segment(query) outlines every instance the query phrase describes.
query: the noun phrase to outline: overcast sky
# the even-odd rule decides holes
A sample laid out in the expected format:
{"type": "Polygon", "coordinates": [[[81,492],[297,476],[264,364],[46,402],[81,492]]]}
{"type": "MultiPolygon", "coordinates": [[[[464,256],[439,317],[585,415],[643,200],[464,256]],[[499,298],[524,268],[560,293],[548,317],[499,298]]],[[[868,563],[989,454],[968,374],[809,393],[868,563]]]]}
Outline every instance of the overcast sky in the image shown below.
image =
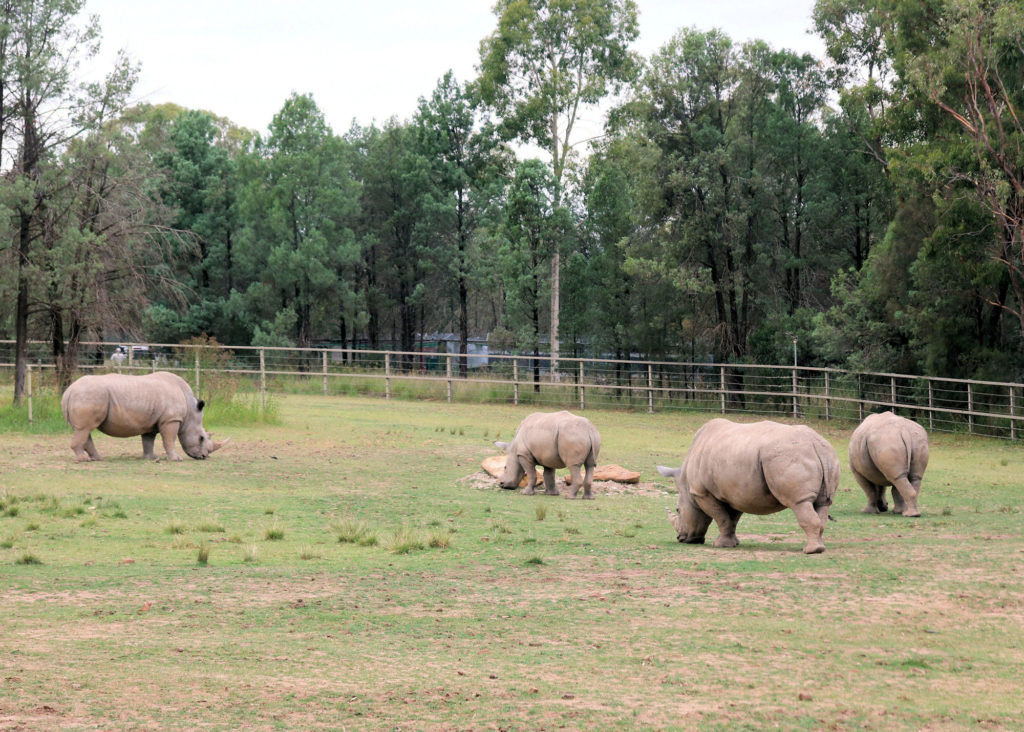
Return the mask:
{"type": "MultiPolygon", "coordinates": [[[[119,48],[143,66],[134,101],[169,102],[213,112],[243,126],[263,132],[291,93],[311,93],[335,133],[344,133],[355,119],[361,124],[411,118],[420,97],[428,96],[449,68],[460,82],[475,78],[481,40],[494,31],[493,0],[117,0],[86,0],[85,11],[101,18],[104,69],[119,48]]],[[[641,35],[634,48],[646,57],[659,48],[680,28],[690,26],[703,30],[721,28],[737,43],[760,37],[776,47],[823,56],[823,44],[809,32],[813,0],[638,0],[641,35]]],[[[600,125],[600,112],[591,112],[589,124],[600,125]]]]}

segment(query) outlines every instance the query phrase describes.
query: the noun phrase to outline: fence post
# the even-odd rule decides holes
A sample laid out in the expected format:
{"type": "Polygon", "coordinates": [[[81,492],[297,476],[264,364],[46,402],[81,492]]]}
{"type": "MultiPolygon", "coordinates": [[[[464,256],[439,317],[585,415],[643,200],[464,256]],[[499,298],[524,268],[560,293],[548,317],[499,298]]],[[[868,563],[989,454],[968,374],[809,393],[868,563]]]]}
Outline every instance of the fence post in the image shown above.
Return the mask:
{"type": "Polygon", "coordinates": [[[514,403],[517,407],[519,404],[519,389],[520,391],[518,372],[518,359],[513,357],[513,372],[514,394],[514,403]]]}
{"type": "Polygon", "coordinates": [[[798,380],[796,368],[792,368],[792,388],[793,410],[793,418],[796,419],[799,413],[798,406],[798,380]]]}
{"type": "Polygon", "coordinates": [[[195,382],[195,390],[198,392],[200,384],[200,358],[199,349],[200,348],[196,347],[194,353],[195,355],[194,360],[195,382]]]}
{"type": "Polygon", "coordinates": [[[30,427],[32,426],[34,421],[33,416],[33,401],[32,378],[32,367],[30,363],[26,363],[26,391],[28,410],[28,420],[30,427]]]}
{"type": "Polygon", "coordinates": [[[452,365],[451,354],[446,355],[446,367],[447,389],[447,398],[448,404],[452,402],[453,388],[452,381],[452,365]]]}
{"type": "Polygon", "coordinates": [[[1016,440],[1015,402],[1015,390],[1012,385],[1008,387],[1009,395],[1010,430],[1010,436],[1011,440],[1016,440]]]}
{"type": "Polygon", "coordinates": [[[127,370],[130,375],[133,368],[133,350],[134,352],[133,344],[129,343],[127,346],[127,370]]]}
{"type": "Polygon", "coordinates": [[[933,408],[934,404],[933,395],[933,383],[929,378],[928,384],[929,428],[930,432],[934,430],[934,413],[933,408]]]}
{"type": "Polygon", "coordinates": [[[328,354],[327,350],[324,350],[322,355],[323,387],[323,392],[324,396],[328,396],[328,354]]]}
{"type": "Polygon", "coordinates": [[[654,413],[653,404],[653,366],[648,363],[647,385],[648,387],[648,409],[649,413],[654,413]]]}
{"type": "Polygon", "coordinates": [[[391,354],[389,352],[385,354],[385,398],[390,400],[391,392],[391,354]]]}
{"type": "Polygon", "coordinates": [[[584,366],[582,358],[579,363],[579,376],[578,380],[579,386],[579,398],[581,411],[585,409],[585,398],[584,375],[584,366]]]}
{"type": "Polygon", "coordinates": [[[266,377],[265,354],[265,350],[262,348],[259,349],[260,377],[261,412],[261,414],[265,412],[266,394],[266,377]]]}
{"type": "Polygon", "coordinates": [[[830,372],[825,370],[824,375],[825,408],[825,418],[828,422],[831,418],[830,381],[830,372]]]}
{"type": "Polygon", "coordinates": [[[726,410],[726,391],[725,368],[723,365],[720,369],[720,409],[722,414],[725,414],[726,410]]]}
{"type": "Polygon", "coordinates": [[[969,434],[973,434],[974,420],[974,405],[972,384],[968,382],[967,386],[968,408],[968,412],[969,434]]]}
{"type": "Polygon", "coordinates": [[[863,408],[864,410],[863,398],[862,375],[857,373],[858,418],[858,421],[863,421],[863,408]]]}
{"type": "Polygon", "coordinates": [[[891,403],[893,412],[895,413],[896,407],[896,384],[895,375],[890,378],[890,403],[891,403]]]}

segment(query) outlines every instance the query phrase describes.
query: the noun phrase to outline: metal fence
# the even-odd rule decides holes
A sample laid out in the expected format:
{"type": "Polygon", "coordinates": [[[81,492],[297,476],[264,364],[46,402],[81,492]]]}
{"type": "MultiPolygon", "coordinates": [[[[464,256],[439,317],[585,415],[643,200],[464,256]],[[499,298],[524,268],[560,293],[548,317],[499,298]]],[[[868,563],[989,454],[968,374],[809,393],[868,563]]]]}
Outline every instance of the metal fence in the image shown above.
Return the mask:
{"type": "MultiPolygon", "coordinates": [[[[1020,440],[1024,418],[1019,406],[1024,384],[849,371],[810,367],[562,357],[553,371],[549,356],[438,353],[430,351],[409,352],[336,348],[275,348],[156,344],[119,344],[83,342],[79,370],[84,373],[102,371],[138,373],[160,369],[179,373],[207,398],[215,398],[219,380],[231,379],[233,389],[249,390],[263,396],[277,392],[378,395],[382,397],[508,403],[579,409],[683,410],[858,421],[871,412],[890,408],[918,421],[932,431],[957,432],[1020,440]]],[[[37,385],[55,382],[46,342],[30,343],[30,361],[37,385]]],[[[13,372],[13,341],[0,341],[0,374],[13,372]]]]}

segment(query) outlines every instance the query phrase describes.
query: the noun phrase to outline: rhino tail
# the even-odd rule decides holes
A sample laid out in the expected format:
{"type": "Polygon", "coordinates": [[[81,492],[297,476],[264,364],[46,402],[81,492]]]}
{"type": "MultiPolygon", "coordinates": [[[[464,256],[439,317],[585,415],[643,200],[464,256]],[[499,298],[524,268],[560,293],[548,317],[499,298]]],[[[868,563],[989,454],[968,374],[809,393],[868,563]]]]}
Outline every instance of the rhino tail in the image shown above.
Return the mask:
{"type": "Polygon", "coordinates": [[[814,448],[822,468],[822,474],[821,495],[827,497],[829,506],[831,505],[833,496],[838,487],[840,470],[838,459],[830,445],[822,439],[821,442],[815,441],[814,448]]]}

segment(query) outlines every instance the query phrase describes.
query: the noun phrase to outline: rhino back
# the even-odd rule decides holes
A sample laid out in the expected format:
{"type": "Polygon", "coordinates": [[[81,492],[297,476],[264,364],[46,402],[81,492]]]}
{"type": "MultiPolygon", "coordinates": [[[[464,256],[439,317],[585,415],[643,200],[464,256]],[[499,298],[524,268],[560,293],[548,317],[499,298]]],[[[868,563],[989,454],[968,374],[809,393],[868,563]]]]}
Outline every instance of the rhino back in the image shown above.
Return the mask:
{"type": "Polygon", "coordinates": [[[739,425],[719,418],[701,427],[686,458],[686,477],[691,493],[704,490],[742,512],[760,514],[773,513],[805,500],[817,500],[824,492],[830,500],[838,482],[838,459],[830,445],[809,428],[765,421],[739,425]]]}
{"type": "Polygon", "coordinates": [[[62,408],[69,423],[76,428],[99,429],[106,434],[117,437],[127,437],[154,432],[160,424],[173,421],[184,422],[188,411],[188,399],[173,380],[168,380],[160,374],[149,374],[142,376],[131,376],[115,374],[83,376],[69,387],[62,399],[62,408]]]}
{"type": "Polygon", "coordinates": [[[547,467],[561,468],[571,464],[583,464],[590,455],[595,462],[600,445],[599,436],[594,440],[597,431],[588,420],[566,411],[554,413],[534,413],[526,417],[520,425],[513,443],[513,453],[520,455],[530,454],[536,462],[547,467]]]}
{"type": "Polygon", "coordinates": [[[927,433],[919,424],[889,412],[883,412],[868,416],[855,430],[850,441],[850,468],[877,485],[889,484],[911,472],[919,475],[923,473],[928,461],[929,454],[927,433]]]}

